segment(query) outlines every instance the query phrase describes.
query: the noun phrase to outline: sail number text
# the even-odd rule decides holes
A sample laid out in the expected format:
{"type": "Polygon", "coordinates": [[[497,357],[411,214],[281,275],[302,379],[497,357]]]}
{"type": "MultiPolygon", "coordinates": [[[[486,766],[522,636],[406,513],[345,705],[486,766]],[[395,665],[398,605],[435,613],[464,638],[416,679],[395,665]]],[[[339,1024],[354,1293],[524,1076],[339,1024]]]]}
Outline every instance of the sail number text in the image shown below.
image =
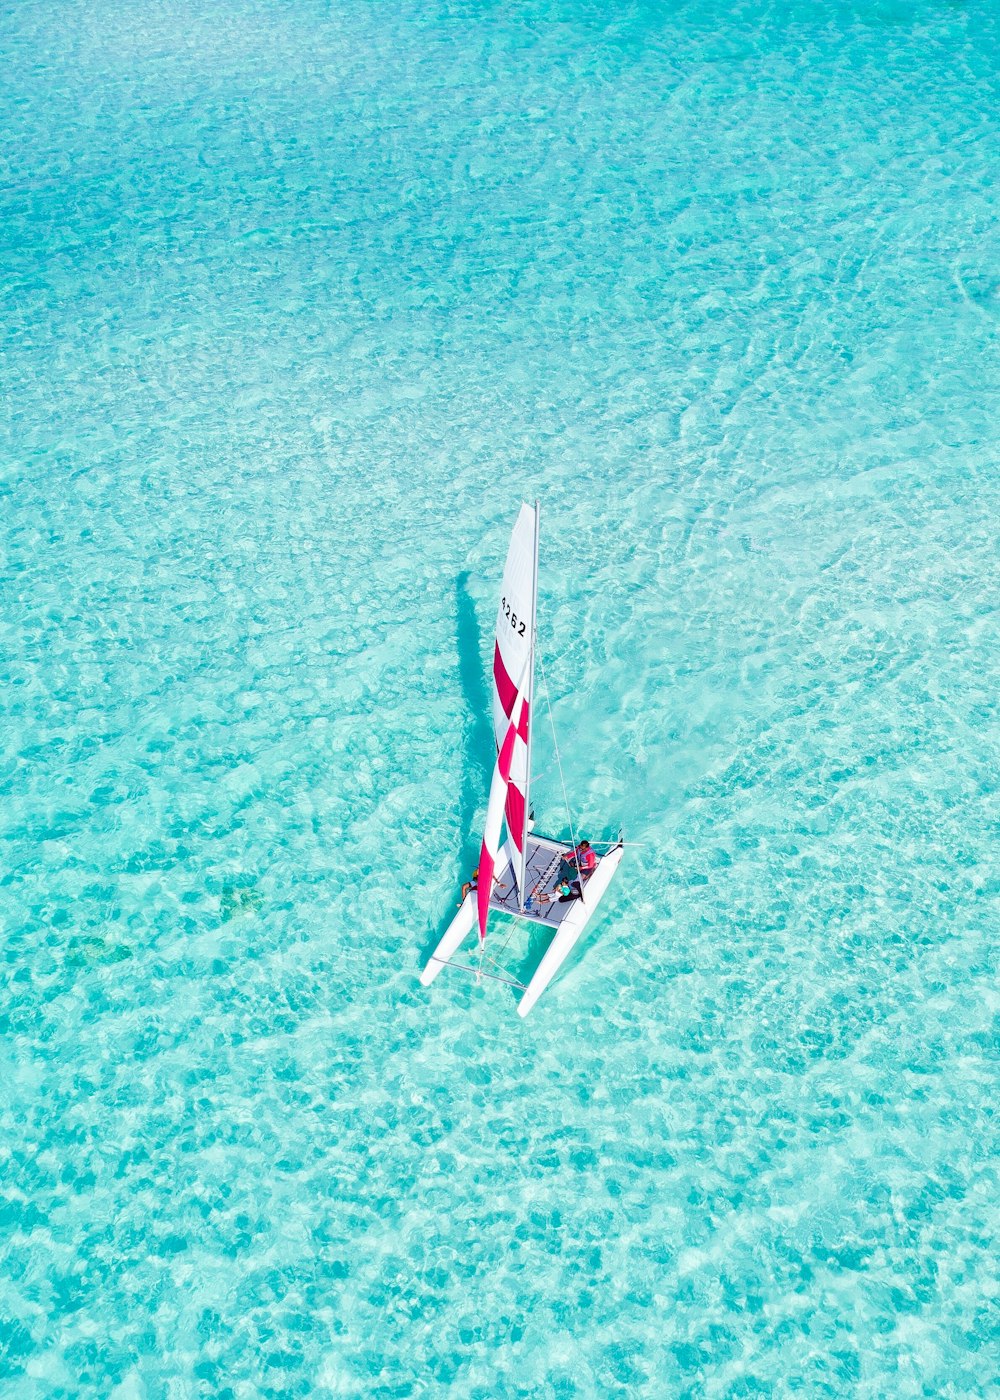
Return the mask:
{"type": "Polygon", "coordinates": [[[502,596],[501,603],[502,611],[509,622],[516,635],[521,636],[525,635],[526,626],[524,620],[519,620],[516,613],[512,609],[506,598],[502,596]]]}

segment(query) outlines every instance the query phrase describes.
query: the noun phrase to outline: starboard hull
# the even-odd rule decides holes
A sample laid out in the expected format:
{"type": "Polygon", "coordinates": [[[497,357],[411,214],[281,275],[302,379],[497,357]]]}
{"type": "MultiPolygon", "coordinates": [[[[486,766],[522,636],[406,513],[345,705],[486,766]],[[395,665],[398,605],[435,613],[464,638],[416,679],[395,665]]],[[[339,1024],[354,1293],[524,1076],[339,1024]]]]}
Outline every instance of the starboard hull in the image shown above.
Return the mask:
{"type": "Polygon", "coordinates": [[[553,979],[588,925],[620,862],[624,848],[620,843],[603,857],[585,887],[584,899],[575,901],[559,926],[551,943],[543,956],[518,1005],[518,1015],[523,1018],[529,1014],[540,996],[553,979]]]}

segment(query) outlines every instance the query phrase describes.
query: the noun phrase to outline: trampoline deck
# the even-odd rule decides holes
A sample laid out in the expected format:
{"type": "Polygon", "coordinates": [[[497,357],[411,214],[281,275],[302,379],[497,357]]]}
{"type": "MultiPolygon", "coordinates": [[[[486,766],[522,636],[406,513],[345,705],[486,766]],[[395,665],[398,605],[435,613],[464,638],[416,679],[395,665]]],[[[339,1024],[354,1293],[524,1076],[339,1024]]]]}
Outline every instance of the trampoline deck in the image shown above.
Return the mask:
{"type": "Polygon", "coordinates": [[[560,857],[567,849],[566,843],[558,843],[543,837],[528,836],[528,856],[526,866],[526,893],[531,905],[523,910],[518,909],[518,892],[512,868],[509,864],[496,881],[490,903],[491,909],[534,921],[552,928],[558,927],[567,913],[574,907],[576,900],[562,903],[556,898],[547,903],[539,902],[539,896],[552,893],[558,873],[560,857]]]}

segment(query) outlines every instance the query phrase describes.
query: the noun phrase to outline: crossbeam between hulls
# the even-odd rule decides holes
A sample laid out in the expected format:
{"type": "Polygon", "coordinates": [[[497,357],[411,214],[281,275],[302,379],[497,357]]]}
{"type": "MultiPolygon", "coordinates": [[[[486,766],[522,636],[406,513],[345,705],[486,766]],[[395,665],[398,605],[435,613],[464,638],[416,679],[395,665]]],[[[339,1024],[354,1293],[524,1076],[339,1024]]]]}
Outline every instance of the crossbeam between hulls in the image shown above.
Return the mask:
{"type": "Polygon", "coordinates": [[[431,960],[442,965],[458,969],[474,975],[478,978],[483,977],[494,980],[521,990],[526,990],[528,985],[514,979],[506,977],[499,974],[488,972],[479,968],[462,964],[449,959],[443,959],[432,956],[431,960]]]}

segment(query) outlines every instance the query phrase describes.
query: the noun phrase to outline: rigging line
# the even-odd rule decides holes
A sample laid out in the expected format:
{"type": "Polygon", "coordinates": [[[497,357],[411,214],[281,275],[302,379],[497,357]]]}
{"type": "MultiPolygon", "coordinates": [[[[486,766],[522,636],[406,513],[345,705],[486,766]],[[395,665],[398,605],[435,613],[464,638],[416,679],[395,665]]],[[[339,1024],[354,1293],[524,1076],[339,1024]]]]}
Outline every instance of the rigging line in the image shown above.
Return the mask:
{"type": "Polygon", "coordinates": [[[517,927],[517,922],[512,922],[508,934],[497,955],[499,957],[503,956],[517,927]]]}
{"type": "MultiPolygon", "coordinates": [[[[512,938],[521,923],[525,921],[511,911],[512,915],[509,931],[497,954],[497,960],[505,954],[512,938]]],[[[542,876],[537,879],[528,900],[529,903],[536,898],[540,887],[544,885],[556,862],[554,858],[547,867],[542,876]]],[[[505,968],[495,959],[485,954],[486,960],[501,971],[506,972],[505,968]]],[[[482,957],[479,965],[482,966],[482,957]]],[[[515,985],[523,985],[519,983],[515,985]]]]}
{"type": "Polygon", "coordinates": [[[571,809],[569,803],[556,732],[546,672],[539,653],[537,656],[539,671],[541,675],[553,738],[554,754],[559,774],[573,845],[573,854],[578,876],[581,902],[583,900],[584,881],[577,851],[577,843],[571,809]]]}
{"type": "Polygon", "coordinates": [[[483,975],[483,963],[485,955],[485,931],[483,931],[480,937],[479,946],[479,959],[477,977],[477,984],[480,982],[483,975]]]}
{"type": "Polygon", "coordinates": [[[489,974],[484,971],[484,976],[495,975],[499,975],[504,978],[509,979],[512,977],[512,973],[501,963],[487,956],[487,961],[494,970],[494,974],[489,974]]]}
{"type": "Polygon", "coordinates": [[[510,978],[487,972],[447,959],[433,959],[445,966],[453,967],[476,976],[477,983],[482,977],[503,982],[522,990],[526,990],[525,984],[510,978]]]}
{"type": "Polygon", "coordinates": [[[540,892],[544,893],[545,888],[558,863],[558,853],[556,853],[538,876],[533,887],[529,897],[532,901],[540,897],[540,892]]]}
{"type": "MultiPolygon", "coordinates": [[[[507,936],[499,950],[497,956],[502,957],[506,950],[514,933],[517,929],[520,921],[515,913],[512,919],[507,936]]],[[[495,966],[500,966],[492,958],[486,955],[488,960],[495,966]]],[[[480,960],[480,966],[482,966],[483,955],[485,955],[485,948],[483,948],[480,960]]]]}

